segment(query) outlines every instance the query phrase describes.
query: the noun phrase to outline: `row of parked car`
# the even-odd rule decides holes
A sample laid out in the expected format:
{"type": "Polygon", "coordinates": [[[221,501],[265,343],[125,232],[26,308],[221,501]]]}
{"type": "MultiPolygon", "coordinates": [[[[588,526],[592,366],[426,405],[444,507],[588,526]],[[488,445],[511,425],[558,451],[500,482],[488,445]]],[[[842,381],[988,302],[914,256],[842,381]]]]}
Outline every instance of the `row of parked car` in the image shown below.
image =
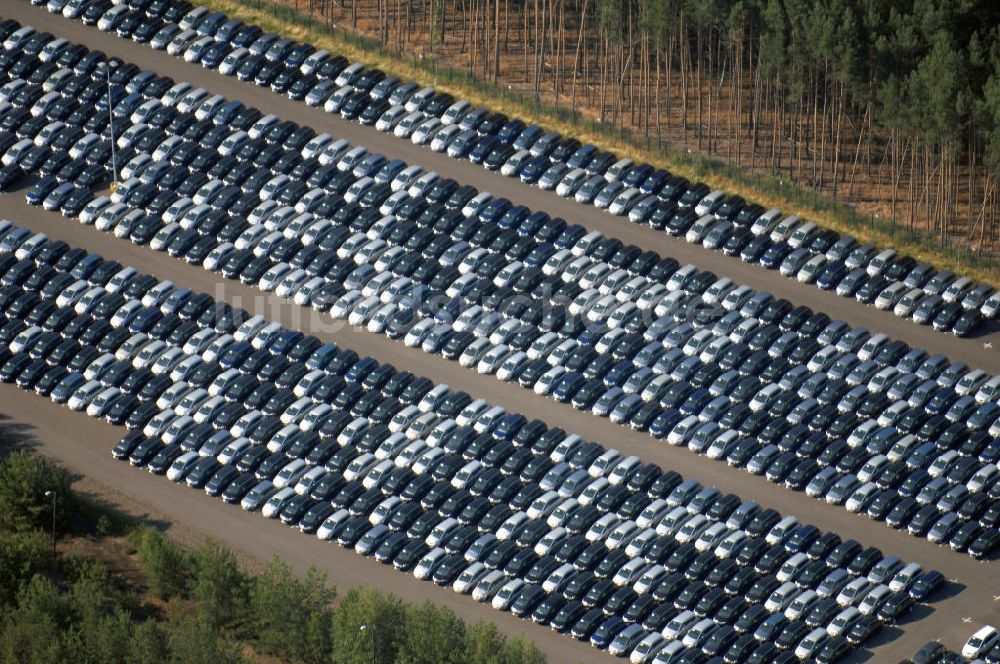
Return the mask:
{"type": "Polygon", "coordinates": [[[590,642],[637,662],[739,662],[834,661],[942,586],[942,575],[749,502],[525,417],[307,335],[85,251],[0,223],[0,379],[131,430],[114,449],[115,456],[187,485],[395,566],[590,642]]]}
{"type": "MultiPolygon", "coordinates": [[[[65,44],[56,60],[81,70],[62,77],[60,89],[23,81],[7,82],[0,94],[10,105],[0,122],[18,132],[2,159],[22,171],[41,158],[43,178],[28,193],[28,198],[113,232],[331,313],[527,387],[779,481],[983,558],[997,545],[997,379],[845,324],[712,275],[510,204],[315,132],[121,63],[111,81],[123,87],[113,108],[125,181],[110,198],[93,196],[63,172],[105,165],[106,144],[98,133],[108,115],[77,88],[106,90],[96,59],[65,44]]],[[[35,61],[30,56],[0,62],[9,71],[35,61]]]]}
{"type": "Polygon", "coordinates": [[[911,660],[906,660],[906,664],[963,664],[968,661],[977,664],[995,664],[1000,662],[1000,631],[990,625],[985,625],[977,630],[966,642],[961,649],[961,653],[950,650],[937,640],[928,641],[915,655],[911,660]]]}
{"type": "Polygon", "coordinates": [[[77,4],[51,0],[47,9],[75,18],[185,59],[256,84],[367,125],[513,177],[667,232],[798,279],[935,327],[964,337],[1000,311],[1000,294],[991,287],[887,249],[880,249],[804,220],[757,205],[645,163],[637,163],[541,127],[480,108],[442,92],[394,77],[308,44],[302,44],[186,2],[134,2],[77,4]]]}

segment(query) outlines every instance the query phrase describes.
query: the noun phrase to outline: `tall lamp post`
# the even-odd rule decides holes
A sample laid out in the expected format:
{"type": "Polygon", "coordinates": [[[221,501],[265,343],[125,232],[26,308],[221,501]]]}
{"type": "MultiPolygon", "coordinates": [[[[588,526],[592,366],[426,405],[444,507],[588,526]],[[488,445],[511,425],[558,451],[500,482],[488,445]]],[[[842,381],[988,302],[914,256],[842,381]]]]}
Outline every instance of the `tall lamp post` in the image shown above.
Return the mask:
{"type": "Polygon", "coordinates": [[[51,542],[53,567],[55,566],[56,552],[56,513],[57,495],[55,491],[51,490],[47,490],[44,495],[52,500],[52,511],[51,534],[51,542]]]}
{"type": "Polygon", "coordinates": [[[109,122],[109,131],[111,143],[111,152],[113,175],[113,179],[110,190],[114,191],[118,183],[118,175],[116,159],[116,139],[113,127],[113,109],[112,102],[111,73],[117,66],[117,61],[112,60],[104,64],[104,68],[106,75],[109,122]]]}
{"type": "Polygon", "coordinates": [[[376,664],[376,644],[374,630],[370,628],[367,624],[362,624],[359,629],[363,632],[367,631],[370,635],[371,647],[371,660],[372,664],[376,664]]]}

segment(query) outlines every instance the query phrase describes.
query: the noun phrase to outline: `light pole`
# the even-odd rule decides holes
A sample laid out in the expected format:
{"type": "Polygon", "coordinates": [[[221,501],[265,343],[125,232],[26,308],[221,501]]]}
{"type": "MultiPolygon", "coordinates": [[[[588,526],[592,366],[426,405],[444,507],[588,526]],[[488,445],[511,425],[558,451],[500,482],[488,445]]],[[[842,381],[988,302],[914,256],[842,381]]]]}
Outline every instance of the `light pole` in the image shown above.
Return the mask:
{"type": "Polygon", "coordinates": [[[55,566],[56,552],[56,509],[57,495],[55,491],[51,490],[47,490],[44,495],[52,500],[52,512],[51,535],[51,542],[53,567],[55,566]]]}
{"type": "Polygon", "coordinates": [[[371,660],[372,664],[376,664],[376,646],[374,630],[370,628],[367,624],[362,624],[359,629],[363,632],[368,631],[370,635],[371,645],[371,660]]]}
{"type": "Polygon", "coordinates": [[[113,127],[113,114],[111,81],[110,78],[111,72],[117,65],[117,61],[111,60],[104,65],[106,75],[109,122],[109,131],[111,142],[111,153],[113,173],[113,181],[111,185],[111,190],[114,191],[118,183],[118,176],[116,160],[116,140],[113,127]]]}

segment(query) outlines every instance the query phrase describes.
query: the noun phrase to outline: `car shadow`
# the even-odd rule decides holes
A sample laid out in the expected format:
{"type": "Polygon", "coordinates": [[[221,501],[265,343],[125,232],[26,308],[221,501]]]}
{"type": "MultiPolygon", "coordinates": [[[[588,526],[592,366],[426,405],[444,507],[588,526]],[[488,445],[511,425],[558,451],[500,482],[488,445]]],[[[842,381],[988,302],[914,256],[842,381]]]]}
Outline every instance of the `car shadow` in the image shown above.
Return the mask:
{"type": "Polygon", "coordinates": [[[4,455],[17,449],[35,449],[38,445],[38,441],[30,431],[35,428],[29,424],[21,422],[14,422],[10,416],[5,413],[0,413],[0,456],[4,455]]]}
{"type": "Polygon", "coordinates": [[[935,611],[934,607],[928,604],[916,604],[899,620],[897,624],[902,625],[907,625],[923,619],[931,615],[935,611]]]}
{"type": "Polygon", "coordinates": [[[986,320],[969,333],[965,338],[970,339],[979,339],[993,334],[1000,331],[1000,319],[995,319],[993,320],[986,320]]]}
{"type": "Polygon", "coordinates": [[[882,628],[866,641],[863,648],[858,648],[851,653],[842,661],[846,663],[856,663],[873,661],[875,657],[874,649],[887,644],[898,638],[904,634],[903,630],[896,626],[890,625],[882,628]]]}
{"type": "Polygon", "coordinates": [[[952,581],[948,581],[936,592],[931,597],[930,602],[936,602],[952,598],[967,588],[967,586],[959,582],[952,581]]]}

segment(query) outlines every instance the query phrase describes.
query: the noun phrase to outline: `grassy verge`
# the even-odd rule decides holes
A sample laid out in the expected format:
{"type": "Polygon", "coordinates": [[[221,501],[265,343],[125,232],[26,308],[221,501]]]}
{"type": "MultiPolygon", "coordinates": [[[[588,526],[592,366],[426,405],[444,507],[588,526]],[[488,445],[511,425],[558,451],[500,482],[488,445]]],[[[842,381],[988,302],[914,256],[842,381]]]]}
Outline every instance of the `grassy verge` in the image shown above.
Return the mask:
{"type": "Polygon", "coordinates": [[[301,41],[307,41],[356,61],[362,61],[405,79],[432,83],[437,88],[497,111],[551,128],[607,150],[612,150],[659,166],[690,179],[700,179],[762,205],[814,220],[821,225],[884,247],[892,247],[941,268],[954,270],[1000,288],[1000,267],[992,257],[959,248],[941,245],[939,239],[925,232],[911,232],[892,221],[858,214],[854,209],[791,183],[782,174],[754,172],[702,155],[682,152],[628,132],[613,131],[596,120],[557,106],[538,102],[531,96],[512,89],[494,86],[462,70],[438,63],[433,58],[417,58],[415,54],[401,55],[383,47],[377,41],[310,17],[308,13],[271,0],[194,0],[199,4],[301,41]]]}

